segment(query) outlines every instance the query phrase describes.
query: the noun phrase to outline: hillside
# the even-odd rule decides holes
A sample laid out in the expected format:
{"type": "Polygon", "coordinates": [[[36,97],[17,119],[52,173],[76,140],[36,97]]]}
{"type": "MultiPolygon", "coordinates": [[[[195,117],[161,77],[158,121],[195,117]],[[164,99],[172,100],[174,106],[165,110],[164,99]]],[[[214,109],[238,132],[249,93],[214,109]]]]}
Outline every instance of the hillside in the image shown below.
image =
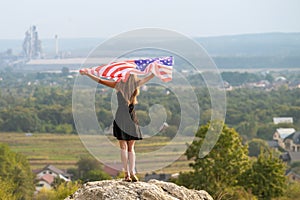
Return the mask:
{"type": "Polygon", "coordinates": [[[296,68],[300,69],[300,33],[266,33],[262,34],[251,34],[227,36],[200,38],[195,38],[207,51],[213,58],[218,67],[222,69],[227,68],[240,68],[244,69],[251,68],[279,68],[283,69],[296,68]]]}
{"type": "MultiPolygon", "coordinates": [[[[276,68],[287,69],[291,68],[296,69],[300,68],[300,33],[262,33],[258,34],[252,34],[236,35],[212,37],[194,37],[193,39],[199,43],[209,54],[220,69],[238,68],[242,69],[253,68],[276,68]]],[[[72,38],[74,39],[61,38],[59,41],[59,47],[61,52],[71,57],[80,57],[84,58],[96,47],[104,41],[104,38],[72,38]]],[[[22,40],[0,40],[0,52],[3,52],[11,48],[14,55],[19,55],[21,51],[22,40]]],[[[55,49],[55,43],[54,39],[42,39],[42,48],[46,58],[53,58],[55,49]]],[[[108,57],[118,49],[122,49],[125,45],[120,44],[104,52],[108,57]]],[[[177,42],[175,37],[175,40],[169,39],[171,45],[177,42]]],[[[131,42],[138,42],[138,39],[135,39],[131,42]]],[[[149,52],[144,55],[148,56],[149,52]]],[[[162,52],[155,52],[154,54],[162,52]]]]}

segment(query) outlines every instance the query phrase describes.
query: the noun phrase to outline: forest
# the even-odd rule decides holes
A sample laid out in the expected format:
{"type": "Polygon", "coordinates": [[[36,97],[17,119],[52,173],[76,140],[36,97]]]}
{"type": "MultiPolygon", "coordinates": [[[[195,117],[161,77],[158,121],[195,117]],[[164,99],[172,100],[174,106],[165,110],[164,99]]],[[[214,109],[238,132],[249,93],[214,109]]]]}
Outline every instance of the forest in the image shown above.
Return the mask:
{"type": "MultiPolygon", "coordinates": [[[[75,74],[70,73],[67,69],[62,69],[62,73],[40,73],[22,74],[5,70],[0,73],[1,80],[0,83],[1,88],[0,93],[0,132],[23,132],[46,133],[76,134],[75,126],[72,113],[72,92],[75,74]]],[[[280,85],[280,87],[267,89],[246,87],[248,83],[266,80],[273,83],[276,75],[256,73],[222,72],[222,79],[234,87],[226,93],[226,114],[225,123],[234,128],[246,139],[259,138],[267,140],[271,139],[274,132],[278,126],[291,127],[300,130],[300,88],[288,86],[292,82],[298,82],[300,75],[296,73],[287,73],[287,78],[290,81],[280,85]],[[274,125],[273,121],[273,117],[293,117],[294,124],[274,125]]],[[[149,85],[147,92],[142,91],[139,96],[139,103],[136,108],[139,119],[140,125],[147,125],[150,119],[149,114],[149,108],[155,104],[160,104],[165,108],[167,115],[166,123],[170,126],[165,131],[160,133],[165,136],[173,137],[176,133],[181,120],[181,113],[178,100],[173,92],[163,87],[149,85]]],[[[113,120],[113,115],[111,105],[111,100],[112,90],[103,87],[99,85],[95,94],[95,102],[96,114],[99,120],[99,123],[102,128],[110,127],[113,120]]],[[[200,86],[193,88],[197,96],[200,110],[200,120],[199,124],[205,124],[211,119],[211,101],[209,93],[200,76],[190,75],[190,81],[200,86]]],[[[183,134],[188,135],[194,134],[189,127],[186,127],[183,134]]]]}
{"type": "MultiPolygon", "coordinates": [[[[286,81],[276,84],[276,77],[284,74],[272,73],[222,72],[222,79],[233,87],[226,91],[226,118],[220,138],[215,147],[206,159],[199,159],[197,155],[211,119],[211,101],[209,92],[200,76],[192,75],[188,78],[195,85],[194,90],[197,96],[200,110],[200,117],[199,128],[196,132],[190,127],[185,127],[182,133],[188,136],[194,135],[199,138],[193,142],[184,154],[190,162],[190,172],[181,172],[178,179],[171,180],[180,185],[196,189],[204,188],[212,194],[215,199],[292,199],[298,198],[299,184],[287,182],[283,172],[289,168],[278,157],[278,153],[271,151],[262,140],[272,140],[273,134],[278,127],[291,127],[300,130],[300,88],[296,87],[300,77],[298,73],[285,73],[286,81]],[[273,124],[273,117],[293,117],[293,124],[273,124]],[[270,82],[270,87],[252,87],[251,83],[266,81],[270,82]],[[260,177],[265,177],[268,181],[259,183],[260,177]],[[209,181],[198,182],[209,178],[209,181]],[[201,166],[207,166],[204,171],[201,166]]],[[[72,134],[77,134],[72,113],[72,94],[75,74],[63,68],[61,73],[36,73],[22,74],[6,69],[0,73],[0,132],[4,132],[72,134]]],[[[29,163],[23,155],[11,151],[7,145],[0,146],[3,163],[0,163],[1,186],[0,193],[15,199],[30,199],[33,193],[34,179],[30,172],[29,163]],[[19,167],[20,175],[16,176],[12,171],[15,165],[19,167]],[[14,184],[8,181],[14,179],[14,184]],[[22,189],[29,192],[24,193],[22,189]]],[[[147,125],[150,119],[149,110],[152,105],[158,104],[163,106],[167,115],[166,122],[169,126],[158,134],[167,137],[174,138],[182,119],[180,107],[176,94],[166,88],[153,85],[149,85],[146,91],[142,91],[139,97],[139,103],[136,108],[139,119],[141,125],[147,125]]],[[[95,162],[94,169],[100,169],[87,171],[84,177],[77,177],[76,181],[68,184],[57,182],[54,190],[41,192],[35,199],[62,199],[76,190],[80,185],[80,181],[109,179],[95,162]]],[[[102,128],[110,127],[113,119],[111,104],[112,90],[98,85],[95,95],[95,108],[99,123],[102,128]]],[[[77,171],[82,168],[81,163],[89,163],[82,158],[77,163],[77,168],[73,169],[74,177],[78,176],[77,171]]],[[[298,163],[292,167],[299,169],[298,163]]],[[[90,160],[91,164],[94,165],[94,161],[90,160]]]]}

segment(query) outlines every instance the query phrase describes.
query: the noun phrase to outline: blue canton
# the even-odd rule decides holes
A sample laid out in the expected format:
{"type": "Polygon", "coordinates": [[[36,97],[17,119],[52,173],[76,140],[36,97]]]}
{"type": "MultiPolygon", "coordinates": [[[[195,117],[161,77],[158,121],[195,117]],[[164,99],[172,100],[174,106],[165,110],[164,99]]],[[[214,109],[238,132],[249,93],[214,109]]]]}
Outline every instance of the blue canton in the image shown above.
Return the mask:
{"type": "Polygon", "coordinates": [[[156,58],[142,59],[136,60],[134,61],[137,66],[136,65],[136,69],[141,70],[139,71],[144,71],[147,66],[151,63],[156,62],[154,61],[158,61],[162,64],[167,66],[171,66],[173,65],[173,61],[172,57],[169,57],[165,58],[156,58]]]}

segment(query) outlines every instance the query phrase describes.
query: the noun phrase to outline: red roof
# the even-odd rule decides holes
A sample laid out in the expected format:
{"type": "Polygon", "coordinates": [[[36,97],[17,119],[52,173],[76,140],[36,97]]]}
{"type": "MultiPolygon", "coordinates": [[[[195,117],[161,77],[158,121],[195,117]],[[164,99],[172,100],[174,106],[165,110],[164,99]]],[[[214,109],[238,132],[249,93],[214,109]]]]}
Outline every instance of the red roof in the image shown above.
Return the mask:
{"type": "Polygon", "coordinates": [[[41,180],[40,181],[42,180],[46,182],[51,185],[52,184],[54,180],[54,176],[49,174],[46,174],[44,175],[37,180],[41,180]]]}

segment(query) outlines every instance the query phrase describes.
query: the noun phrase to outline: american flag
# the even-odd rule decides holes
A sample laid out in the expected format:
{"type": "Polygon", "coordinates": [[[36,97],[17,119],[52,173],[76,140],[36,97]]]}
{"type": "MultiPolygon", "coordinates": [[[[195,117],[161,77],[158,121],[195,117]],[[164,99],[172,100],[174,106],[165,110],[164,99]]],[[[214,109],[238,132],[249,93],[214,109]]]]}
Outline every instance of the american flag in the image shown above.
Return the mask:
{"type": "Polygon", "coordinates": [[[172,56],[168,56],[170,57],[154,58],[136,59],[110,63],[110,64],[103,65],[90,68],[81,69],[80,71],[85,71],[90,74],[100,77],[108,78],[109,79],[113,79],[117,81],[123,80],[125,82],[130,74],[145,75],[151,72],[163,81],[166,82],[170,81],[172,78],[173,58],[172,56]]]}

